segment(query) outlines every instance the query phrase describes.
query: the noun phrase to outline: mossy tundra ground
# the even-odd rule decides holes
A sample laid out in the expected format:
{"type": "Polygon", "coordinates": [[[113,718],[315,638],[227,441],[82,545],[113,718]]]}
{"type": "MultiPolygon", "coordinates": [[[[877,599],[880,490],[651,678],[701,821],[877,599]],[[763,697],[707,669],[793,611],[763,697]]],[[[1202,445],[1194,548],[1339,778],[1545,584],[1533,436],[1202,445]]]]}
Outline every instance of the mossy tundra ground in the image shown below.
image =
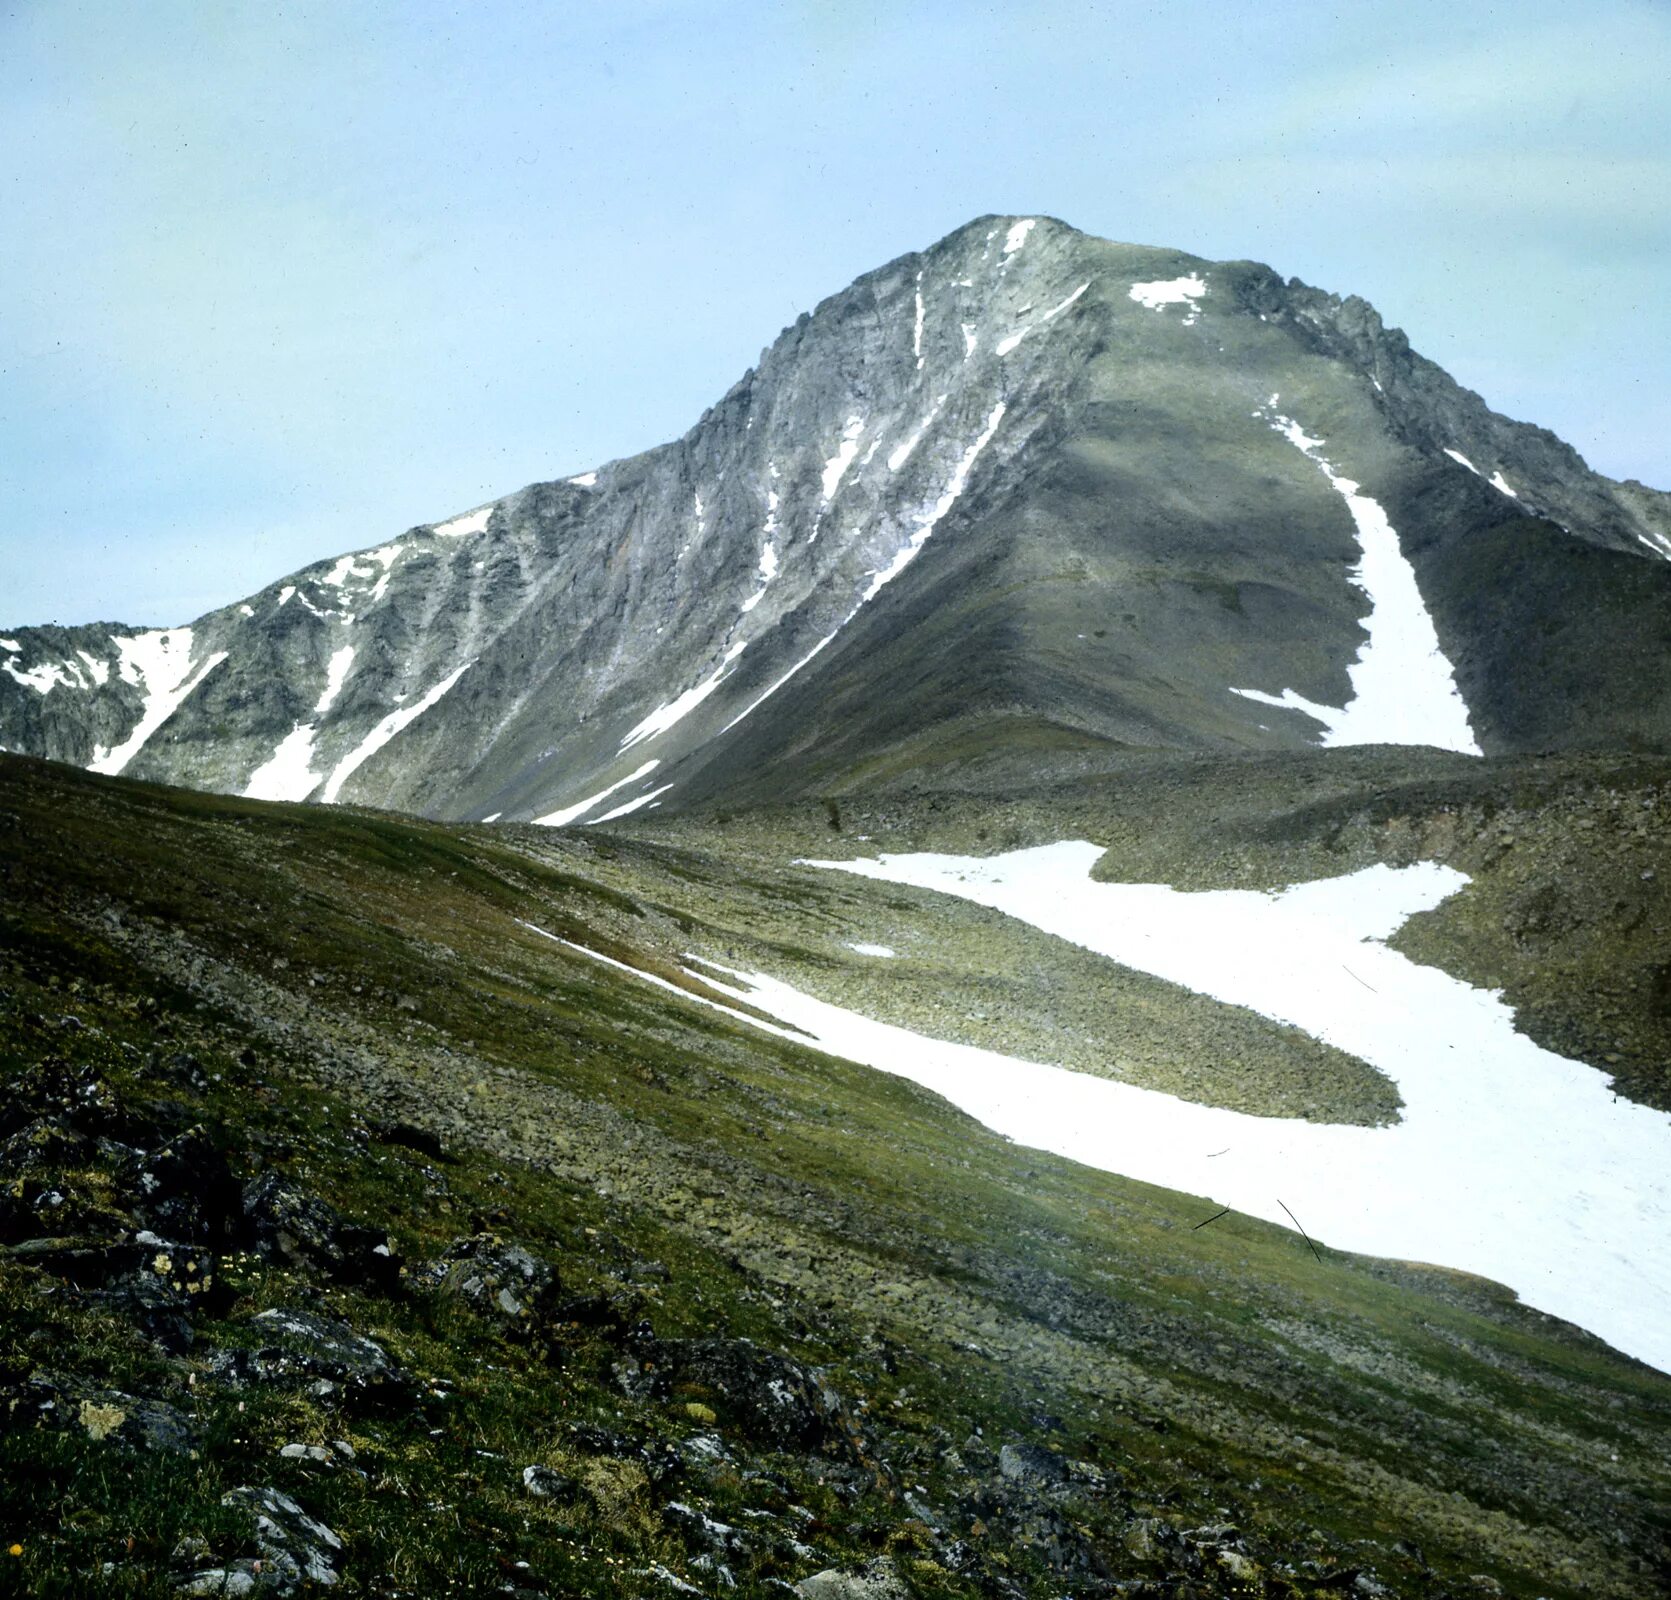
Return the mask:
{"type": "Polygon", "coordinates": [[[1613,1028],[1620,1075],[1654,1098],[1654,879],[1635,924],[1600,948],[1602,908],[1541,893],[1563,850],[1600,853],[1627,883],[1656,773],[1500,774],[1507,802],[1353,769],[1340,781],[1288,767],[1264,776],[1266,823],[1207,817],[1178,774],[1080,779],[1047,800],[900,797],[576,834],[435,824],[347,810],[270,806],[114,781],[0,757],[0,1179],[0,1553],[0,1593],[158,1595],[234,1579],[363,1595],[780,1595],[822,1570],[863,1575],[873,1595],[1647,1595],[1671,1579],[1671,1381],[1468,1276],[1308,1249],[1294,1234],[1150,1188],[1007,1144],[916,1088],[772,1038],[553,946],[523,920],[692,989],[678,956],[738,957],[915,1022],[1209,1096],[1188,1060],[1236,1051],[1252,1106],[1376,1120],[1391,1109],[1378,1078],[1243,1013],[1090,964],[966,906],[788,866],[795,854],[1080,834],[1110,843],[1119,875],[1235,879],[1383,850],[1456,851],[1476,861],[1477,902],[1406,932],[1478,982],[1513,965],[1547,1031],[1613,1028]],[[243,1490],[281,1494],[335,1539],[258,1531],[243,1490]],[[1562,1001],[1547,974],[1608,968],[1600,1002],[1562,1001]],[[882,983],[846,942],[868,938],[913,951],[882,983]]]}

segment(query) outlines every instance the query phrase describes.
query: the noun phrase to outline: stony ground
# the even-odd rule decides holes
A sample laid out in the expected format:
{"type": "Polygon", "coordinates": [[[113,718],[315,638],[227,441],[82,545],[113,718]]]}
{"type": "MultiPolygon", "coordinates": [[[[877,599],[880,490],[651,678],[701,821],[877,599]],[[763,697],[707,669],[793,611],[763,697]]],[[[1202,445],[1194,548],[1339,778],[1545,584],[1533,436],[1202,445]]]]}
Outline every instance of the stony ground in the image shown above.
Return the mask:
{"type": "MultiPolygon", "coordinates": [[[[1377,1082],[1343,1059],[1282,1071],[1283,1039],[1259,1020],[1113,975],[898,891],[787,867],[799,830],[825,854],[855,831],[950,840],[966,823],[900,802],[706,823],[657,840],[444,827],[369,814],[272,807],[118,783],[0,758],[0,1387],[0,1592],[36,1595],[242,1593],[804,1596],[809,1600],[949,1595],[1646,1595],[1671,1578],[1671,1383],[1467,1276],[1340,1255],[1236,1215],[1205,1226],[1202,1204],[1007,1145],[917,1089],[780,1042],[553,946],[518,918],[681,983],[679,951],[742,957],[855,997],[898,985],[900,1012],[1019,1042],[1057,1032],[1094,1056],[1095,1012],[1045,1006],[1031,977],[1118,998],[1138,1016],[1103,1068],[1148,1073],[1222,1038],[1271,1063],[1271,1104],[1325,1070],[1334,1096],[1372,1116],[1377,1082]],[[879,986],[847,939],[900,943],[921,969],[879,986]]],[[[1637,788],[1597,782],[1523,802],[1511,826],[1537,872],[1581,833],[1634,862],[1637,788]]],[[[1588,910],[1580,904],[1550,937],[1559,959],[1581,969],[1588,910]]],[[[1352,824],[1327,846],[1282,846],[1283,859],[1357,851],[1352,824]]],[[[1109,842],[1140,795],[1097,802],[1109,842]]],[[[1227,828],[1222,869],[1258,853],[1227,828]]]]}

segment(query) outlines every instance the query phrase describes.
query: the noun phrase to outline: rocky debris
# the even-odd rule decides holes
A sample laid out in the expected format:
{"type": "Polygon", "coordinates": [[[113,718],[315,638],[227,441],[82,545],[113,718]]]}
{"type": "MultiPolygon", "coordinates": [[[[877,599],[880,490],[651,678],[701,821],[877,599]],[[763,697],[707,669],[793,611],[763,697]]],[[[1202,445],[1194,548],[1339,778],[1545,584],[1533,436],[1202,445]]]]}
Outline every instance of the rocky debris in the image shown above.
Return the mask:
{"type": "Polygon", "coordinates": [[[907,1600],[910,1593],[891,1561],[882,1558],[859,1570],[845,1572],[832,1568],[815,1573],[794,1585],[794,1591],[804,1600],[907,1600]]]}
{"type": "Polygon", "coordinates": [[[658,1487],[680,1474],[685,1468],[685,1457],[680,1448],[665,1442],[648,1440],[615,1432],[593,1424],[580,1423],[569,1426],[568,1437],[571,1446],[584,1454],[632,1463],[642,1467],[651,1486],[658,1487]]]}
{"type": "Polygon", "coordinates": [[[153,1236],[143,1241],[109,1245],[81,1240],[48,1238],[22,1241],[5,1252],[12,1260],[52,1273],[113,1313],[122,1316],[168,1352],[178,1354],[190,1347],[194,1337],[191,1320],[200,1298],[214,1295],[216,1287],[212,1259],[202,1252],[174,1246],[153,1236]]]}
{"type": "Polygon", "coordinates": [[[242,1192],[242,1209],[259,1250],[294,1269],[318,1269],[340,1282],[354,1284],[366,1283],[387,1290],[398,1285],[400,1263],[386,1234],[350,1221],[336,1209],[283,1174],[270,1171],[251,1181],[242,1192]]]}
{"type": "Polygon", "coordinates": [[[735,1553],[746,1548],[748,1541],[745,1534],[736,1527],[716,1520],[700,1509],[681,1501],[669,1501],[663,1508],[664,1519],[675,1527],[684,1535],[686,1542],[699,1550],[722,1555],[735,1553]]]}
{"type": "Polygon", "coordinates": [[[239,1189],[223,1152],[202,1125],[194,1125],[147,1153],[136,1150],[121,1163],[112,1177],[135,1221],[143,1228],[175,1240],[221,1248],[230,1247],[241,1233],[242,1213],[239,1189]]]}
{"type": "MultiPolygon", "coordinates": [[[[274,1487],[240,1487],[222,1497],[222,1505],[249,1511],[254,1521],[252,1540],[258,1555],[184,1573],[175,1584],[177,1594],[193,1597],[296,1594],[308,1586],[333,1587],[340,1581],[336,1567],[343,1543],[334,1531],[305,1512],[293,1499],[274,1487]]],[[[201,1541],[188,1541],[176,1550],[176,1560],[183,1566],[201,1559],[209,1553],[201,1541]]]]}
{"type": "Polygon", "coordinates": [[[745,1339],[658,1340],[645,1354],[642,1363],[656,1374],[659,1387],[714,1402],[722,1420],[777,1448],[812,1450],[847,1439],[848,1421],[842,1399],[818,1373],[788,1355],[765,1349],[745,1339]]]}
{"type": "Polygon", "coordinates": [[[647,1568],[643,1569],[642,1575],[653,1578],[673,1592],[683,1596],[692,1597],[696,1600],[709,1600],[704,1591],[675,1574],[660,1563],[653,1563],[647,1568]]]}
{"type": "Polygon", "coordinates": [[[579,1484],[573,1479],[547,1466],[537,1464],[524,1467],[521,1476],[524,1490],[534,1498],[548,1499],[562,1503],[571,1502],[577,1498],[581,1492],[579,1484]]]}
{"type": "Polygon", "coordinates": [[[485,1233],[454,1240],[439,1258],[425,1265],[420,1275],[444,1294],[458,1297],[476,1311],[505,1324],[530,1328],[545,1325],[559,1315],[556,1303],[560,1282],[557,1269],[521,1246],[504,1241],[495,1234],[485,1233]]]}
{"type": "Polygon", "coordinates": [[[1069,1475],[1066,1460],[1056,1452],[1036,1445],[1006,1443],[1000,1448],[998,1466],[1004,1478],[1032,1489],[1051,1489],[1065,1483],[1069,1475]]]}
{"type": "Polygon", "coordinates": [[[81,1432],[94,1441],[128,1449],[196,1457],[202,1438],[196,1422],[170,1402],[89,1385],[75,1379],[38,1374],[13,1387],[0,1388],[0,1403],[12,1427],[81,1432]]]}
{"type": "Polygon", "coordinates": [[[443,1162],[451,1160],[439,1136],[410,1122],[400,1121],[378,1121],[371,1124],[371,1135],[378,1143],[410,1149],[426,1156],[432,1160],[443,1162]]]}
{"type": "Polygon", "coordinates": [[[411,1396],[412,1380],[377,1342],[355,1332],[348,1324],[300,1309],[272,1308],[250,1317],[247,1327],[265,1342],[256,1347],[217,1350],[206,1365],[210,1378],[234,1389],[258,1382],[312,1380],[315,1393],[323,1396],[339,1390],[349,1395],[398,1404],[411,1396]]]}
{"type": "Polygon", "coordinates": [[[54,1118],[93,1137],[114,1132],[120,1123],[124,1112],[115,1090],[103,1076],[89,1066],[73,1066],[57,1061],[45,1061],[31,1067],[13,1082],[0,1110],[0,1135],[8,1136],[40,1117],[54,1118]]]}

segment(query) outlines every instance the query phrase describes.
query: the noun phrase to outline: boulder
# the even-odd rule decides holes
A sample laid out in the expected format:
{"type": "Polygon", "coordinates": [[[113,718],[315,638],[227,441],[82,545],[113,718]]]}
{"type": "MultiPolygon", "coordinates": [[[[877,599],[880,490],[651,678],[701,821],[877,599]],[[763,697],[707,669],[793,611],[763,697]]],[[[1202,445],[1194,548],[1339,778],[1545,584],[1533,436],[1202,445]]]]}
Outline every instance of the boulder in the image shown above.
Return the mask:
{"type": "Polygon", "coordinates": [[[216,1351],[208,1363],[209,1377],[235,1388],[251,1383],[310,1379],[326,1393],[335,1388],[354,1395],[400,1404],[411,1396],[412,1380],[376,1341],[357,1333],[345,1323],[300,1309],[274,1308],[256,1314],[246,1325],[264,1341],[259,1347],[216,1351]]]}
{"type": "Polygon", "coordinates": [[[1035,1491],[1056,1488],[1067,1482],[1069,1477],[1069,1465],[1064,1457],[1047,1448],[1025,1443],[1006,1443],[999,1449],[999,1474],[1012,1482],[1035,1491]]]}
{"type": "Polygon", "coordinates": [[[242,1228],[241,1194],[222,1150],[204,1127],[196,1124],[148,1152],[137,1151],[121,1162],[113,1176],[116,1188],[139,1226],[172,1240],[218,1248],[231,1245],[242,1228]]]}
{"type": "Polygon", "coordinates": [[[319,1269],[340,1283],[371,1285],[387,1290],[398,1286],[400,1265],[386,1234],[351,1222],[327,1202],[309,1193],[285,1174],[269,1172],[250,1182],[242,1192],[242,1211],[260,1252],[295,1269],[319,1269]]]}
{"type": "MultiPolygon", "coordinates": [[[[253,1520],[252,1542],[259,1555],[189,1572],[176,1580],[176,1593],[188,1596],[290,1595],[303,1592],[312,1587],[333,1587],[340,1581],[336,1566],[343,1544],[334,1531],[305,1512],[293,1499],[274,1487],[240,1487],[222,1497],[222,1505],[249,1512],[253,1520]]],[[[201,1546],[183,1546],[180,1554],[201,1559],[201,1546]]]]}
{"type": "Polygon", "coordinates": [[[814,1449],[845,1437],[843,1405],[839,1397],[818,1373],[793,1358],[741,1339],[661,1340],[644,1358],[646,1366],[653,1361],[668,1385],[693,1398],[711,1396],[722,1422],[739,1427],[761,1441],[777,1448],[814,1449]]]}
{"type": "Polygon", "coordinates": [[[439,1258],[427,1264],[422,1275],[443,1294],[456,1297],[481,1314],[509,1327],[532,1328],[548,1324],[556,1318],[559,1275],[555,1267],[518,1244],[508,1243],[495,1234],[483,1233],[454,1240],[439,1258]]]}
{"type": "Polygon", "coordinates": [[[859,1570],[846,1572],[832,1568],[811,1575],[793,1586],[803,1600],[908,1600],[909,1592],[890,1561],[883,1559],[871,1563],[859,1570]]]}

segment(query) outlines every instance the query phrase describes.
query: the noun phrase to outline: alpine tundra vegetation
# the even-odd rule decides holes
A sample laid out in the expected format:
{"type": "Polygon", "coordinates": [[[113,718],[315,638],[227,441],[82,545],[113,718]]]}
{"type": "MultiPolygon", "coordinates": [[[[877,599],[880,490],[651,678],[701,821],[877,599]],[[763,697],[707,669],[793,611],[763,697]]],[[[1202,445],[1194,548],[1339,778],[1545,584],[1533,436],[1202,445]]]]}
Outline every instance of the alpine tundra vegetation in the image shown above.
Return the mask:
{"type": "Polygon", "coordinates": [[[1048,217],[992,216],[872,272],[794,322],[682,439],[629,459],[592,464],[305,569],[179,627],[10,627],[0,639],[0,1507],[0,1593],[67,1596],[263,1594],[908,1597],[1649,1596],[1671,1582],[1671,495],[1597,474],[1551,433],[1496,415],[1369,307],[1240,263],[1094,239],[1048,217]]]}

